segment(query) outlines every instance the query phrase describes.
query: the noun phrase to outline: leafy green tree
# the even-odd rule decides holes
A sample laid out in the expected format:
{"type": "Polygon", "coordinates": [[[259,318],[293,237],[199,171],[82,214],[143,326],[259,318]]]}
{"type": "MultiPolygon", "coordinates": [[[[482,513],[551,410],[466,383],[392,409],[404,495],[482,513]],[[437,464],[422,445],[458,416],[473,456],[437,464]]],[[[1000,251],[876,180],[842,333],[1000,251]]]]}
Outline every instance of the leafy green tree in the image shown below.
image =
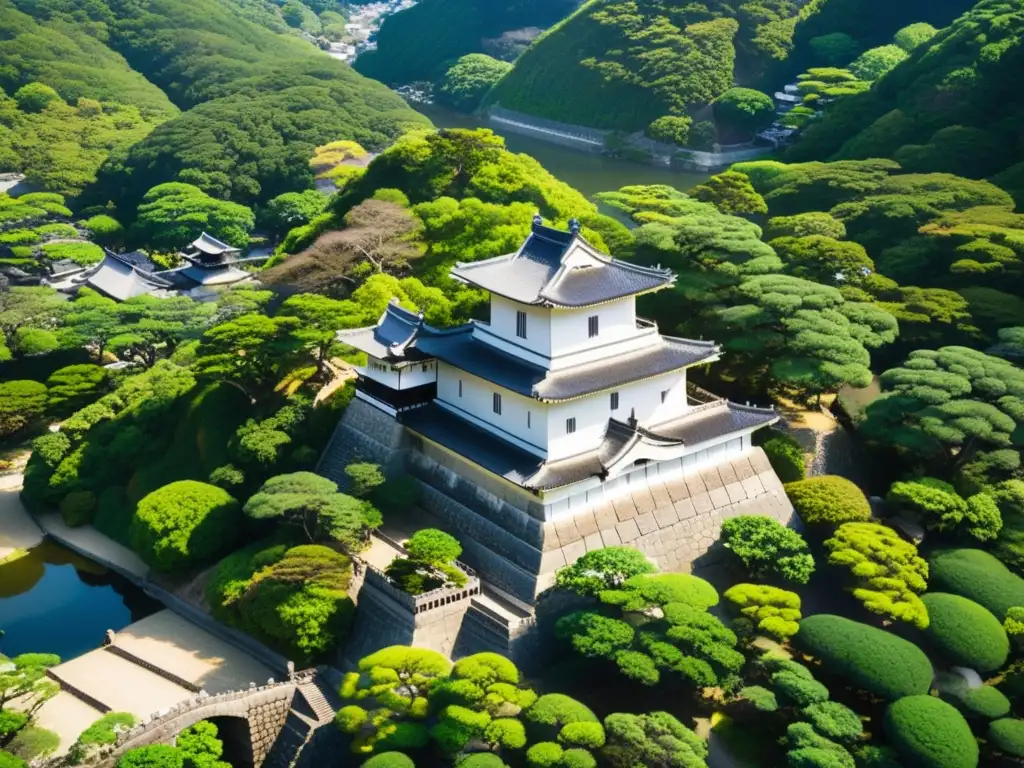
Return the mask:
{"type": "Polygon", "coordinates": [[[19,108],[26,112],[41,112],[53,102],[62,102],[60,95],[52,88],[40,82],[33,82],[20,87],[13,96],[18,103],[19,108]]]}
{"type": "Polygon", "coordinates": [[[148,367],[152,367],[161,356],[171,356],[182,341],[196,338],[214,320],[216,308],[210,303],[202,303],[185,296],[162,298],[142,294],[120,303],[116,311],[121,324],[116,333],[107,343],[110,349],[124,359],[136,361],[148,367]]]}
{"type": "Polygon", "coordinates": [[[429,696],[433,688],[443,683],[451,669],[451,662],[436,651],[400,646],[390,646],[365,657],[358,662],[358,672],[350,672],[344,677],[340,691],[341,698],[361,703],[348,705],[336,712],[335,723],[342,732],[354,735],[352,750],[357,753],[366,753],[374,750],[403,749],[426,746],[430,737],[428,727],[424,722],[429,712],[429,696]]]}
{"type": "Polygon", "coordinates": [[[839,241],[846,236],[846,229],[844,224],[827,213],[816,211],[810,211],[789,216],[779,216],[768,220],[765,230],[765,236],[769,241],[781,237],[801,238],[814,235],[829,237],[839,241]]]}
{"type": "Polygon", "coordinates": [[[238,386],[251,397],[265,394],[276,382],[276,376],[284,370],[303,343],[293,334],[300,324],[298,318],[285,316],[272,318],[261,314],[249,313],[212,327],[203,334],[194,366],[197,374],[230,382],[238,386]]]}
{"type": "Polygon", "coordinates": [[[787,754],[787,767],[792,768],[854,768],[855,764],[853,758],[845,748],[816,732],[811,724],[803,722],[789,724],[786,734],[786,745],[790,750],[787,754]]]}
{"type": "Polygon", "coordinates": [[[928,565],[918,554],[913,544],[900,538],[896,531],[882,525],[866,522],[850,522],[840,526],[833,537],[825,541],[830,564],[849,568],[853,579],[852,594],[871,612],[893,621],[905,621],[921,629],[927,628],[929,619],[927,610],[918,595],[927,589],[928,565]]]}
{"type": "Polygon", "coordinates": [[[833,391],[844,384],[863,387],[871,381],[869,348],[876,348],[894,340],[897,334],[897,322],[888,312],[866,303],[845,301],[838,289],[787,275],[760,275],[746,278],[738,288],[738,303],[718,311],[717,315],[729,335],[725,342],[726,347],[741,354],[745,364],[776,383],[813,396],[833,391]]]}
{"type": "Polygon", "coordinates": [[[798,584],[807,584],[814,570],[814,561],[806,542],[799,533],[782,525],[774,519],[758,515],[742,515],[723,521],[721,536],[724,546],[731,551],[740,559],[752,577],[764,578],[775,575],[798,584]]]}
{"type": "Polygon", "coordinates": [[[286,300],[278,312],[279,317],[293,317],[300,321],[293,332],[293,336],[312,351],[318,367],[318,372],[322,375],[326,369],[326,362],[332,351],[337,345],[336,334],[339,329],[349,326],[349,320],[352,315],[352,307],[349,303],[314,294],[299,294],[286,300]]]}
{"type": "Polygon", "coordinates": [[[0,328],[4,336],[3,346],[10,350],[17,350],[17,333],[21,328],[36,328],[50,330],[55,328],[66,302],[54,289],[46,287],[11,287],[0,292],[0,328]]]}
{"type": "Polygon", "coordinates": [[[799,628],[801,600],[796,593],[770,586],[743,583],[732,586],[723,595],[748,622],[754,630],[764,633],[783,641],[795,634],[799,628]]]}
{"type": "Polygon", "coordinates": [[[301,192],[292,192],[281,194],[269,201],[265,207],[258,212],[257,220],[260,226],[268,228],[276,237],[281,237],[293,228],[307,224],[326,209],[328,198],[316,190],[308,190],[301,192]]]}
{"type": "Polygon", "coordinates": [[[456,565],[456,560],[462,552],[462,547],[458,540],[445,532],[435,529],[422,529],[414,534],[406,543],[407,556],[393,560],[386,570],[387,575],[398,583],[401,588],[413,594],[419,594],[449,583],[457,587],[463,586],[467,580],[465,573],[456,565]]]}
{"type": "Polygon", "coordinates": [[[674,765],[704,768],[708,750],[706,742],[667,712],[653,712],[645,714],[611,714],[604,720],[608,740],[601,752],[610,764],[619,768],[630,768],[637,765],[674,765]]]}
{"type": "Polygon", "coordinates": [[[490,88],[512,68],[511,64],[480,53],[470,53],[460,58],[447,71],[441,79],[436,92],[438,101],[460,111],[471,112],[478,106],[490,88]]]}
{"type": "Polygon", "coordinates": [[[938,350],[920,350],[913,352],[903,366],[885,371],[879,380],[886,395],[869,405],[859,429],[869,439],[906,451],[926,460],[942,476],[950,476],[967,463],[984,447],[1003,448],[1013,445],[1015,431],[1024,416],[1024,372],[1004,360],[965,347],[944,347],[938,350]]]}
{"type": "Polygon", "coordinates": [[[205,231],[213,236],[238,247],[248,246],[248,236],[255,223],[254,216],[250,209],[240,204],[214,198],[195,185],[178,182],[169,182],[152,187],[143,197],[130,233],[132,239],[162,251],[172,251],[183,247],[205,231]]]}
{"type": "Polygon", "coordinates": [[[659,141],[675,144],[681,147],[687,146],[692,119],[686,116],[666,115],[656,119],[649,124],[644,132],[649,138],[659,141]]]}
{"type": "Polygon", "coordinates": [[[733,87],[726,91],[713,102],[714,115],[720,130],[741,139],[746,139],[772,124],[775,118],[775,107],[771,97],[759,91],[747,88],[733,87]]]}
{"type": "Polygon", "coordinates": [[[787,433],[770,429],[765,440],[761,445],[774,471],[781,481],[786,483],[799,481],[805,479],[807,473],[805,454],[803,447],[798,441],[787,433]]]}
{"type": "Polygon", "coordinates": [[[355,462],[346,466],[345,473],[351,483],[352,494],[359,498],[368,498],[373,495],[376,490],[385,483],[385,477],[379,465],[367,462],[355,462]]]}
{"type": "Polygon", "coordinates": [[[90,759],[104,746],[116,743],[118,733],[128,729],[137,723],[137,719],[131,713],[121,712],[110,712],[95,721],[79,735],[75,742],[68,751],[68,757],[71,764],[79,764],[90,759]]]}
{"type": "Polygon", "coordinates": [[[100,366],[88,364],[79,364],[62,368],[53,372],[46,381],[48,393],[48,411],[59,416],[69,415],[99,397],[108,381],[108,372],[100,366]]]}
{"type": "Polygon", "coordinates": [[[584,596],[598,595],[602,591],[619,588],[626,580],[638,575],[653,573],[658,569],[640,552],[630,547],[612,546],[589,551],[580,557],[572,564],[559,569],[556,574],[556,586],[567,589],[584,596]]]}
{"type": "Polygon", "coordinates": [[[104,214],[96,214],[78,223],[87,230],[91,240],[107,247],[114,248],[122,244],[124,236],[124,228],[121,223],[111,216],[104,214]]]}
{"type": "Polygon", "coordinates": [[[14,380],[0,383],[0,439],[12,436],[35,423],[45,413],[47,400],[47,389],[44,384],[30,380],[14,380]]]}
{"type": "Polygon", "coordinates": [[[782,260],[786,273],[801,278],[831,285],[861,285],[874,270],[874,264],[863,247],[857,243],[837,240],[828,236],[810,235],[802,237],[782,237],[771,240],[770,244],[782,260]]]}
{"type": "Polygon", "coordinates": [[[717,593],[703,580],[681,574],[635,575],[618,588],[600,593],[601,601],[620,610],[617,619],[592,610],[577,611],[561,617],[556,622],[556,636],[583,656],[613,662],[620,673],[645,685],[656,685],[661,679],[662,670],[678,674],[684,682],[697,687],[716,685],[730,688],[742,663],[742,654],[735,650],[736,635],[705,609],[717,602],[717,593]]]}
{"type": "Polygon", "coordinates": [[[850,70],[859,78],[870,81],[877,80],[908,58],[907,52],[897,45],[885,45],[865,51],[850,64],[850,70]]]}
{"type": "Polygon", "coordinates": [[[129,750],[122,755],[117,763],[117,768],[184,768],[184,753],[171,745],[150,745],[129,750]]]}
{"type": "Polygon", "coordinates": [[[838,702],[827,701],[813,704],[805,708],[801,713],[818,733],[828,738],[844,744],[849,744],[858,740],[863,734],[863,724],[859,715],[848,707],[838,702]]]}
{"type": "Polygon", "coordinates": [[[240,520],[238,502],[222,489],[198,481],[184,480],[171,483],[145,496],[139,503],[132,521],[130,534],[133,547],[149,565],[163,571],[175,571],[208,560],[226,548],[236,537],[240,520]]]}
{"type": "Polygon", "coordinates": [[[5,746],[21,732],[32,724],[35,714],[42,705],[60,691],[59,685],[47,677],[47,669],[60,664],[60,658],[54,654],[26,653],[5,660],[4,668],[0,672],[0,744],[5,746]]]}
{"type": "Polygon", "coordinates": [[[28,726],[17,733],[15,737],[5,746],[5,750],[15,757],[28,761],[32,761],[52,755],[60,745],[60,736],[54,731],[34,726],[28,726]]]}
{"type": "Polygon", "coordinates": [[[230,768],[230,764],[219,759],[223,753],[223,743],[218,737],[218,730],[215,724],[209,721],[202,721],[181,731],[175,739],[175,746],[184,754],[184,768],[230,768]]]}
{"type": "Polygon", "coordinates": [[[894,42],[901,48],[909,53],[921,45],[929,41],[937,34],[938,30],[930,24],[923,22],[917,22],[904,27],[897,31],[894,36],[894,42]]]}
{"type": "Polygon", "coordinates": [[[527,735],[519,715],[538,699],[531,689],[520,687],[520,674],[513,663],[494,653],[479,653],[464,658],[455,664],[448,679],[434,688],[429,695],[431,706],[439,711],[438,722],[431,730],[431,737],[447,754],[463,750],[471,740],[483,741],[493,750],[519,750],[526,745],[527,735]]]}
{"type": "Polygon", "coordinates": [[[757,217],[767,214],[768,208],[762,197],[755,191],[748,178],[743,174],[733,171],[727,171],[713,176],[704,183],[693,188],[689,193],[697,200],[712,204],[724,214],[749,217],[757,217]]]}
{"type": "Polygon", "coordinates": [[[848,34],[841,32],[836,32],[812,38],[808,41],[809,45],[815,56],[816,61],[829,66],[844,66],[854,59],[860,51],[861,45],[848,34]]]}
{"type": "Polygon", "coordinates": [[[337,484],[326,478],[310,472],[296,472],[271,478],[245,504],[244,511],[247,516],[256,519],[279,519],[286,524],[299,526],[308,540],[313,543],[329,540],[337,542],[349,552],[357,552],[365,546],[369,529],[379,526],[381,522],[380,514],[367,502],[339,492],[337,484]]]}

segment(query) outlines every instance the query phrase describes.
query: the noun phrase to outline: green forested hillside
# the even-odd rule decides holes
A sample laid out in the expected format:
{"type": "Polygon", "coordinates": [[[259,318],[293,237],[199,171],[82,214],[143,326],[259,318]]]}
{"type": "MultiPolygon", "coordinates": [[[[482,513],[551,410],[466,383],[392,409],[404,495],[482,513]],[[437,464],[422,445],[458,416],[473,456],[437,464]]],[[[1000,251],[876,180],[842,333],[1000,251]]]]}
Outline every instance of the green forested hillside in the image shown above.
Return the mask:
{"type": "Polygon", "coordinates": [[[356,70],[388,84],[437,79],[458,57],[471,52],[485,52],[484,40],[501,37],[507,31],[528,27],[548,27],[570,12],[579,0],[421,0],[418,4],[386,19],[378,34],[378,49],[361,55],[356,63],[356,70]]]}
{"type": "Polygon", "coordinates": [[[178,111],[163,92],[137,71],[133,71],[124,58],[105,44],[106,34],[105,24],[86,21],[73,16],[55,17],[43,10],[44,2],[13,2],[9,0],[0,0],[0,28],[3,32],[0,42],[0,87],[9,93],[30,82],[41,81],[56,89],[63,98],[73,104],[80,97],[102,101],[112,101],[139,107],[144,116],[159,119],[174,116],[178,111]]]}
{"type": "MultiPolygon", "coordinates": [[[[28,116],[5,118],[10,151],[1,154],[8,169],[22,169],[10,158],[24,154],[18,144],[48,145],[23,135],[35,129],[27,123],[47,122],[49,143],[53,144],[54,125],[75,117],[66,112],[81,97],[138,106],[150,122],[141,128],[130,120],[119,121],[125,133],[105,142],[100,155],[82,130],[59,141],[75,172],[76,184],[43,184],[69,194],[79,194],[110,152],[97,183],[85,191],[83,202],[113,201],[129,213],[149,187],[174,179],[195,184],[212,194],[250,204],[286,191],[313,186],[307,162],[316,146],[338,139],[353,139],[370,148],[383,147],[410,125],[427,123],[382,85],[362,77],[297,36],[273,32],[272,9],[257,0],[98,0],[88,3],[54,0],[2,0],[4,30],[25,29],[22,35],[0,42],[0,81],[9,89],[34,80],[53,87],[69,102],[63,114],[50,114],[56,107],[45,105],[28,116]],[[155,124],[174,117],[144,139],[155,124]]],[[[60,171],[60,158],[51,158],[52,172],[60,171]]]]}
{"type": "Polygon", "coordinates": [[[823,120],[811,126],[790,152],[791,159],[893,157],[907,172],[943,171],[974,178],[991,178],[1014,195],[1019,205],[1024,202],[1024,140],[1019,129],[1024,116],[1024,92],[1019,81],[1024,68],[1024,4],[1018,0],[984,0],[918,49],[904,63],[877,82],[872,91],[842,99],[829,110],[823,120]]]}
{"type": "Polygon", "coordinates": [[[512,71],[496,85],[489,98],[503,106],[547,118],[603,128],[637,129],[666,113],[683,113],[691,105],[708,103],[732,84],[737,22],[699,2],[684,7],[662,0],[632,0],[620,3],[592,0],[544,35],[520,57],[512,71]]]}

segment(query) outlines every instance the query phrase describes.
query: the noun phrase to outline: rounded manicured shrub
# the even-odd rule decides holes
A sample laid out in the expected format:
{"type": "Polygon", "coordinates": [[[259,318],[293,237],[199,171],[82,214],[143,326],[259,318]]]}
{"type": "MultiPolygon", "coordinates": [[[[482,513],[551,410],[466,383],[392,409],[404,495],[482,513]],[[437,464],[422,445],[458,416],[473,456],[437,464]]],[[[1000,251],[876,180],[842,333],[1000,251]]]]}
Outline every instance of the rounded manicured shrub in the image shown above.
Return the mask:
{"type": "Polygon", "coordinates": [[[921,599],[927,608],[930,622],[924,633],[931,645],[952,665],[967,667],[983,673],[996,670],[1004,664],[1009,652],[1009,640],[1001,623],[992,613],[977,603],[958,595],[937,592],[924,594],[921,599]]]}
{"type": "Polygon", "coordinates": [[[1008,755],[1024,758],[1024,720],[1012,718],[1003,718],[989,724],[988,733],[989,745],[1008,755]]]}
{"type": "Polygon", "coordinates": [[[783,483],[802,481],[806,478],[806,465],[803,448],[797,440],[788,434],[771,430],[772,434],[761,446],[776,474],[783,483]]]}
{"type": "Polygon", "coordinates": [[[241,513],[237,501],[224,490],[202,482],[186,480],[170,483],[144,497],[139,503],[132,521],[130,534],[133,547],[147,563],[158,570],[171,571],[184,568],[211,558],[224,549],[233,541],[241,522],[241,513]]]}
{"type": "Polygon", "coordinates": [[[958,703],[958,707],[968,718],[972,717],[984,720],[992,720],[1003,717],[1009,714],[1011,707],[1009,699],[997,688],[987,685],[967,690],[958,703]]]}
{"type": "Polygon", "coordinates": [[[808,525],[830,525],[837,526],[847,522],[860,522],[869,520],[871,516],[870,504],[864,494],[854,483],[843,477],[831,475],[824,475],[786,484],[785,491],[802,521],[808,525]]]}
{"type": "Polygon", "coordinates": [[[564,751],[562,747],[556,743],[552,742],[541,742],[530,747],[527,751],[526,756],[527,764],[532,768],[553,768],[561,763],[564,751]]]}
{"type": "Polygon", "coordinates": [[[911,642],[883,630],[842,617],[828,614],[818,614],[804,619],[794,640],[800,649],[819,660],[826,669],[856,687],[890,700],[928,692],[933,678],[932,666],[924,652],[911,642]]]}
{"type": "Polygon", "coordinates": [[[979,747],[966,720],[955,708],[940,699],[926,695],[916,695],[903,698],[890,705],[885,716],[885,731],[889,743],[899,754],[904,762],[917,768],[977,768],[979,760],[979,747]]]}
{"type": "Polygon", "coordinates": [[[804,709],[801,714],[815,729],[820,734],[830,739],[841,742],[852,742],[859,738],[863,731],[863,724],[857,713],[839,702],[823,701],[811,705],[804,709]]]}
{"type": "Polygon", "coordinates": [[[415,764],[413,760],[401,752],[385,752],[372,757],[362,764],[362,768],[415,768],[415,764]]]}
{"type": "Polygon", "coordinates": [[[1005,565],[989,553],[975,549],[954,549],[935,552],[929,560],[932,588],[956,594],[974,601],[984,607],[1002,621],[1010,607],[1024,606],[1024,580],[1007,569],[1005,565]]]}

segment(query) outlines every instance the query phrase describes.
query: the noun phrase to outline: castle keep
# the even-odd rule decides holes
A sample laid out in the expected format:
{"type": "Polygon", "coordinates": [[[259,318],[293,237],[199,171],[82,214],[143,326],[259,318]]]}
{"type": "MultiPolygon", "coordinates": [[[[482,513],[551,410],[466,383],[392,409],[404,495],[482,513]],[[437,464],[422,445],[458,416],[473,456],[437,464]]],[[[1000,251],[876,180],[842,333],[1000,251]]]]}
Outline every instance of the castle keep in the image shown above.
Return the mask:
{"type": "Polygon", "coordinates": [[[636,296],[670,287],[676,278],[670,271],[640,266],[603,255],[581,237],[575,220],[566,232],[545,226],[536,216],[531,234],[516,253],[454,267],[451,276],[490,293],[490,319],[443,330],[429,326],[421,316],[392,302],[374,327],[339,332],[338,340],[367,353],[367,365],[360,369],[356,395],[319,469],[338,481],[348,460],[378,460],[391,472],[405,470],[421,482],[423,506],[462,541],[464,561],[476,569],[484,585],[527,607],[552,583],[555,571],[589,550],[619,543],[637,547],[666,570],[684,570],[713,544],[723,519],[740,514],[767,514],[788,523],[792,510],[763,453],[751,443],[752,432],[779,420],[774,410],[731,403],[688,384],[687,369],[719,360],[721,349],[713,343],[661,335],[655,323],[636,316],[636,296]]]}

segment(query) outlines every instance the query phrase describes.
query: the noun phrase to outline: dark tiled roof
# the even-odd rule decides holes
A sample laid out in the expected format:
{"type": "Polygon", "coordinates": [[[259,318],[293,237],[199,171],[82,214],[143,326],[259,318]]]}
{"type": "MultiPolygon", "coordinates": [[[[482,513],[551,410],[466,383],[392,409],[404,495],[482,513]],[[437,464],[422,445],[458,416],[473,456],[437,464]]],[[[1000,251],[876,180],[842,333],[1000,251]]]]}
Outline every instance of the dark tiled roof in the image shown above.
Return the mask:
{"type": "Polygon", "coordinates": [[[196,240],[191,243],[191,247],[205,254],[212,255],[218,255],[231,252],[237,252],[240,250],[211,236],[204,231],[196,240]]]}
{"type": "Polygon", "coordinates": [[[529,237],[517,253],[471,263],[459,263],[452,270],[452,276],[490,292],[522,303],[567,307],[585,307],[671,285],[675,278],[670,271],[639,266],[602,255],[574,232],[566,232],[535,224],[529,237]],[[571,269],[562,262],[575,244],[598,263],[571,269]]]}
{"type": "Polygon", "coordinates": [[[567,400],[684,368],[717,356],[719,349],[714,343],[662,337],[646,349],[559,371],[549,371],[508,354],[472,337],[472,326],[465,326],[456,332],[437,335],[424,334],[416,342],[417,348],[430,357],[435,357],[469,373],[525,396],[548,401],[567,400]]]}
{"type": "Polygon", "coordinates": [[[645,431],[653,436],[682,441],[685,444],[694,444],[725,435],[765,426],[778,420],[778,415],[774,410],[741,405],[723,400],[704,407],[675,421],[653,427],[645,431]]]}
{"type": "Polygon", "coordinates": [[[419,360],[427,357],[414,346],[409,346],[417,337],[423,323],[422,317],[401,307],[396,303],[389,303],[377,325],[370,328],[343,330],[337,333],[338,340],[379,359],[388,360],[419,360]]]}
{"type": "Polygon", "coordinates": [[[151,273],[157,271],[157,266],[144,251],[133,251],[128,253],[116,254],[116,257],[142,271],[151,273]]]}
{"type": "Polygon", "coordinates": [[[648,431],[611,418],[602,444],[596,450],[573,457],[552,461],[546,461],[485,429],[470,423],[435,402],[400,415],[401,422],[414,432],[521,487],[531,490],[551,490],[605,474],[606,468],[626,450],[641,441],[665,441],[690,445],[767,425],[777,420],[777,414],[772,410],[742,406],[725,400],[684,417],[674,422],[648,431]]]}
{"type": "Polygon", "coordinates": [[[86,284],[115,300],[123,301],[136,296],[172,287],[172,282],[138,268],[114,253],[107,252],[103,261],[85,280],[86,284]]]}

